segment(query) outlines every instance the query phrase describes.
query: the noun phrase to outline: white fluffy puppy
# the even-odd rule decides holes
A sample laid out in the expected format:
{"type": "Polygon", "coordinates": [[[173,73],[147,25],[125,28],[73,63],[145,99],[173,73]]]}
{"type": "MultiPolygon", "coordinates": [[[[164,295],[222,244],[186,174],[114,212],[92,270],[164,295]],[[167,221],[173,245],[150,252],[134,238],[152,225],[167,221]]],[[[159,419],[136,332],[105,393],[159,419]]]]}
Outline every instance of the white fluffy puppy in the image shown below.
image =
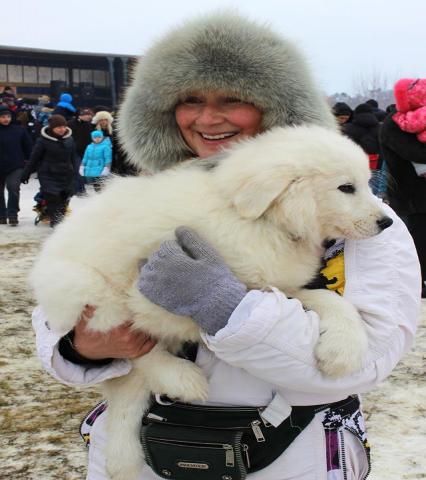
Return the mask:
{"type": "Polygon", "coordinates": [[[139,260],[150,256],[164,240],[173,238],[175,228],[180,225],[192,227],[217,249],[236,276],[250,288],[260,289],[273,286],[302,301],[305,307],[316,311],[321,317],[321,336],[315,352],[320,368],[326,375],[339,376],[360,369],[367,346],[367,338],[360,317],[354,307],[333,292],[301,289],[318,271],[325,239],[342,238],[361,239],[378,234],[393,222],[383,212],[368,186],[369,171],[367,158],[360,148],[339,134],[320,127],[306,126],[275,129],[239,144],[213,159],[192,161],[154,176],[116,179],[99,195],[91,199],[84,208],[74,213],[61,224],[46,243],[32,273],[32,282],[38,301],[43,308],[51,328],[64,334],[73,328],[86,304],[96,306],[96,313],[89,323],[91,329],[105,332],[132,317],[135,328],[142,329],[159,340],[158,345],[147,355],[133,361],[133,369],[129,375],[106,382],[109,416],[108,470],[113,479],[135,479],[144,462],[139,441],[140,420],[152,392],[161,393],[187,401],[206,399],[208,393],[206,381],[196,364],[173,356],[183,341],[198,340],[200,331],[190,318],[173,315],[148,301],[136,288],[139,260]]]}

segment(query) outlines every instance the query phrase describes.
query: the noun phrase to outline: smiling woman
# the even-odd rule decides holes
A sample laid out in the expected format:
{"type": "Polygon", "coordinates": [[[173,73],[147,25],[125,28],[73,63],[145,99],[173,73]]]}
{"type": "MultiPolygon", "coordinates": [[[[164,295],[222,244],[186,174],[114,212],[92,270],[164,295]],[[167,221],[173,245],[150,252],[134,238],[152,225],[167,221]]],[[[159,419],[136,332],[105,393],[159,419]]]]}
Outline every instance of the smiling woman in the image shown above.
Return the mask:
{"type": "MultiPolygon", "coordinates": [[[[131,428],[114,421],[113,403],[94,410],[82,423],[81,434],[90,443],[88,480],[153,480],[159,478],[201,479],[226,478],[260,480],[365,479],[369,470],[368,446],[358,394],[370,390],[388,375],[413,342],[419,306],[419,268],[412,242],[402,222],[386,209],[395,221],[383,232],[371,239],[339,241],[325,252],[323,241],[316,250],[326,264],[334,260],[338,271],[330,281],[319,276],[315,288],[327,288],[338,277],[346,299],[358,309],[368,333],[368,349],[359,372],[336,379],[324,377],[315,360],[316,347],[322,334],[320,314],[275,288],[271,291],[251,289],[252,276],[243,283],[197,234],[181,227],[148,261],[135,282],[141,293],[156,292],[150,300],[160,306],[163,293],[170,300],[164,308],[191,317],[204,331],[197,349],[185,349],[180,353],[203,371],[210,385],[207,406],[186,404],[189,411],[218,412],[221,406],[255,410],[256,417],[247,428],[247,444],[238,442],[233,446],[223,437],[214,453],[219,459],[210,472],[187,470],[197,457],[192,427],[189,437],[171,430],[168,438],[175,437],[174,447],[166,447],[168,455],[160,455],[159,462],[177,455],[176,443],[186,443],[183,465],[155,463],[155,452],[144,443],[146,457],[154,468],[162,466],[159,476],[145,463],[141,445],[119,440],[129,433],[139,440],[143,406],[138,399],[142,389],[136,388],[131,404],[135,414],[124,414],[131,428]],[[279,455],[274,459],[261,457],[262,443],[279,455]],[[300,408],[309,414],[304,421],[295,423],[300,408]],[[268,436],[278,431],[280,442],[271,442],[268,436]],[[108,435],[107,425],[116,427],[116,435],[108,435]],[[298,437],[289,434],[296,424],[298,437]],[[262,459],[262,467],[256,466],[255,459],[262,459]],[[239,471],[229,470],[238,465],[239,471]]],[[[241,138],[251,137],[280,126],[318,126],[336,131],[336,125],[322,93],[317,88],[303,57],[291,43],[264,26],[227,11],[198,17],[169,32],[146,52],[134,71],[133,81],[120,108],[118,123],[119,137],[132,165],[162,179],[161,172],[197,156],[205,158],[241,138]]],[[[98,383],[108,379],[111,385],[122,382],[127,374],[145,376],[145,370],[132,369],[140,357],[155,358],[154,340],[135,329],[135,323],[123,323],[119,330],[102,333],[90,330],[84,317],[66,337],[47,329],[46,313],[38,307],[33,316],[39,349],[45,368],[54,376],[69,384],[98,383]]],[[[311,217],[319,218],[310,199],[312,191],[325,199],[328,192],[313,181],[320,144],[305,130],[293,147],[298,153],[311,143],[309,164],[303,198],[288,195],[284,211],[293,214],[301,231],[312,229],[311,217]],[[295,215],[297,208],[303,207],[303,214],[295,215]]],[[[143,206],[151,211],[140,220],[147,227],[151,215],[169,219],[172,201],[159,204],[152,195],[147,203],[137,196],[113,195],[113,211],[124,218],[135,211],[140,215],[143,206]]],[[[235,222],[225,222],[220,209],[222,228],[229,228],[241,262],[247,266],[249,250],[253,248],[260,261],[265,258],[265,243],[256,247],[253,240],[242,242],[235,222]]],[[[352,204],[360,188],[345,172],[333,185],[332,204],[352,204]]],[[[283,187],[273,165],[268,167],[268,150],[263,150],[254,160],[269,200],[272,186],[283,187]],[[268,175],[272,184],[263,182],[268,175]]],[[[232,184],[231,188],[239,202],[229,204],[232,209],[243,200],[257,209],[259,222],[279,223],[262,215],[261,202],[232,184]]],[[[116,246],[138,249],[143,235],[134,235],[123,229],[127,239],[116,246]]],[[[106,303],[86,287],[84,303],[103,309],[106,303]]],[[[112,213],[109,209],[101,239],[113,244],[114,234],[109,227],[112,213]]],[[[95,253],[96,260],[116,262],[117,270],[123,266],[118,257],[95,253]]],[[[62,295],[56,295],[59,321],[64,318],[62,295]]],[[[243,176],[249,171],[245,153],[237,172],[243,176]]],[[[348,352],[352,342],[339,340],[339,350],[348,352]]],[[[279,272],[293,280],[287,261],[279,272]]],[[[202,188],[203,200],[209,189],[198,179],[195,188],[202,188]]],[[[292,193],[302,189],[303,182],[291,182],[292,193]]],[[[344,156],[339,154],[333,163],[342,168],[344,156]]],[[[203,226],[212,224],[208,214],[202,215],[203,226]]],[[[301,247],[302,235],[289,239],[301,247]]],[[[153,386],[156,394],[169,391],[160,386],[153,386]]],[[[321,224],[334,226],[335,216],[321,224]]],[[[50,287],[52,282],[42,282],[39,275],[37,284],[50,287]]],[[[282,259],[282,251],[277,245],[273,251],[282,259]]],[[[75,276],[76,282],[81,289],[82,276],[75,276]]],[[[164,186],[158,189],[174,193],[174,189],[164,186]]],[[[76,323],[80,306],[69,325],[76,323]]],[[[120,320],[123,311],[112,310],[120,320]]],[[[202,159],[193,161],[202,170],[202,159]]],[[[342,223],[352,216],[351,207],[342,223]]],[[[176,395],[185,400],[188,391],[176,395]]],[[[386,226],[373,222],[374,228],[386,226]]]]}
{"type": "Polygon", "coordinates": [[[262,112],[252,104],[219,92],[211,92],[205,93],[197,92],[187,96],[176,108],[175,112],[176,122],[187,145],[198,157],[205,158],[215,153],[220,149],[235,141],[245,137],[251,137],[261,131],[262,112]]]}

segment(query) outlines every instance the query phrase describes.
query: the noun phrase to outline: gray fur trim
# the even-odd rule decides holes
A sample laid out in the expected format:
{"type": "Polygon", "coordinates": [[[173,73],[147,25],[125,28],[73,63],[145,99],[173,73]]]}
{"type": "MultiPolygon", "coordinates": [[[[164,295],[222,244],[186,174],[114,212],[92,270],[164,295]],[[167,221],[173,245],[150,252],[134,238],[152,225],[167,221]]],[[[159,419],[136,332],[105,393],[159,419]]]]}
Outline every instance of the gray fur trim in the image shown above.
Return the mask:
{"type": "Polygon", "coordinates": [[[193,91],[224,91],[237,96],[242,100],[251,102],[263,112],[262,129],[268,129],[274,126],[297,125],[304,123],[312,123],[336,129],[336,124],[323,95],[316,87],[303,57],[292,43],[281,37],[265,26],[253,22],[230,11],[225,11],[196,18],[171,31],[155,44],[140,60],[136,68],[133,81],[127,92],[118,116],[119,138],[133,165],[151,171],[162,170],[194,156],[181,137],[175,120],[174,111],[181,97],[193,91]]]}

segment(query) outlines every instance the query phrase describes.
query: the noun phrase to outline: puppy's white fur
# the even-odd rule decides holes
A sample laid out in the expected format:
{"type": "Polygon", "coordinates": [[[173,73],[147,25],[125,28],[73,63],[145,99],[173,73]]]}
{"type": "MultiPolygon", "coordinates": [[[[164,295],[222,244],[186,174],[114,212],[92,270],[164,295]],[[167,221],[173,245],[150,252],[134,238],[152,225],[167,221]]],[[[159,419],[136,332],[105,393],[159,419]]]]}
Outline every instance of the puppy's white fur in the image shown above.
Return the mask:
{"type": "Polygon", "coordinates": [[[250,288],[263,288],[273,285],[289,295],[299,298],[306,307],[315,310],[321,317],[321,336],[316,350],[319,366],[326,375],[337,376],[353,372],[361,367],[368,340],[356,309],[332,292],[300,290],[317,272],[323,250],[323,239],[341,237],[359,239],[380,233],[377,222],[385,215],[368,188],[369,170],[365,154],[349,140],[334,132],[318,127],[294,127],[276,129],[232,147],[212,169],[206,168],[213,160],[196,160],[151,177],[116,179],[99,195],[65,221],[48,240],[32,272],[32,281],[37,299],[42,306],[52,329],[64,334],[73,328],[86,304],[95,305],[96,311],[88,326],[94,330],[105,332],[133,317],[135,328],[144,330],[160,341],[149,354],[134,361],[130,375],[105,382],[109,407],[109,440],[107,454],[108,471],[114,480],[135,480],[144,463],[138,438],[141,417],[151,392],[162,393],[188,401],[207,399],[207,383],[199,368],[192,363],[173,356],[183,341],[199,340],[199,331],[190,318],[173,315],[148,301],[136,288],[139,260],[147,257],[159,247],[162,241],[173,238],[175,228],[180,225],[192,227],[219,251],[234,273],[250,288]],[[354,185],[354,193],[341,192],[339,185],[354,185]]]}

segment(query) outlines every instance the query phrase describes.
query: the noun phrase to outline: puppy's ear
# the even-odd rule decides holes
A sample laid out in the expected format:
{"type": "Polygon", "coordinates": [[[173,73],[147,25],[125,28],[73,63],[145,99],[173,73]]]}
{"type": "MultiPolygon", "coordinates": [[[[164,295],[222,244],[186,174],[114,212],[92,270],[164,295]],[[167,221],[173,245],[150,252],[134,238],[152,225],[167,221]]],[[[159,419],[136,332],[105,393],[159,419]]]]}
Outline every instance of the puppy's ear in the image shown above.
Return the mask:
{"type": "Polygon", "coordinates": [[[291,179],[283,179],[279,174],[272,172],[262,172],[264,173],[248,180],[238,189],[233,199],[234,205],[240,215],[244,218],[257,219],[267,210],[275,199],[282,194],[291,182],[291,179]]]}
{"type": "Polygon", "coordinates": [[[292,183],[280,200],[280,204],[275,208],[273,213],[275,221],[280,222],[292,238],[296,240],[300,240],[308,238],[317,238],[319,235],[319,227],[317,207],[316,201],[313,194],[313,186],[307,179],[301,178],[292,183]]]}

